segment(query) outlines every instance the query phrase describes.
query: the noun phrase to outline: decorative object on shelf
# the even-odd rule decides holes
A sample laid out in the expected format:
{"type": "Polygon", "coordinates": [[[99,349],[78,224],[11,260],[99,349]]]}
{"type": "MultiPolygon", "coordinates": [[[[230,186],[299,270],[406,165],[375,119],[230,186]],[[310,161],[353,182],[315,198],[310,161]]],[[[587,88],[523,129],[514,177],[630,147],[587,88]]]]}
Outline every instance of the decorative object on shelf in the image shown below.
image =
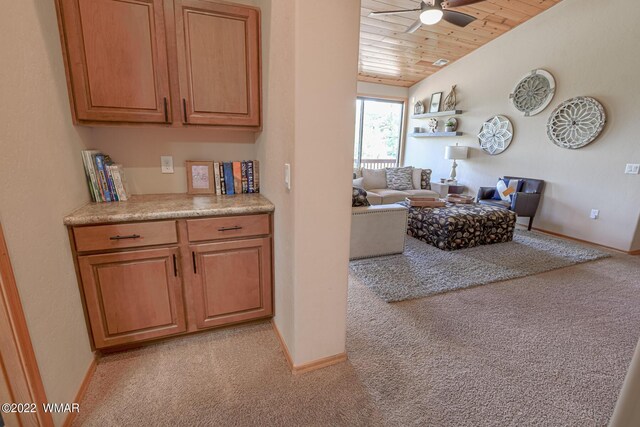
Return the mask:
{"type": "Polygon", "coordinates": [[[555,78],[548,72],[541,69],[536,69],[524,76],[516,85],[513,92],[509,96],[515,108],[524,114],[525,117],[536,115],[545,109],[549,104],[553,98],[555,93],[555,78]]]}
{"type": "Polygon", "coordinates": [[[455,110],[456,104],[457,102],[456,97],[456,93],[455,91],[456,85],[453,85],[450,92],[446,97],[443,103],[443,110],[446,111],[450,111],[455,110]]]}
{"type": "Polygon", "coordinates": [[[458,122],[456,118],[452,117],[449,117],[445,123],[445,131],[448,132],[454,132],[456,131],[458,126],[458,122]]]}
{"type": "Polygon", "coordinates": [[[425,132],[425,129],[421,127],[414,127],[414,133],[421,133],[425,132]]]}
{"type": "Polygon", "coordinates": [[[414,106],[414,114],[423,114],[425,111],[424,105],[422,101],[417,101],[414,106]]]}
{"type": "Polygon", "coordinates": [[[438,121],[436,118],[432,118],[427,121],[427,131],[430,133],[434,133],[437,131],[438,121]]]}
{"type": "Polygon", "coordinates": [[[491,118],[484,123],[479,134],[478,135],[480,146],[484,151],[491,155],[496,155],[501,153],[507,149],[511,142],[513,137],[513,128],[510,121],[506,116],[498,115],[491,118]]]}
{"type": "Polygon", "coordinates": [[[456,172],[457,164],[456,160],[467,159],[468,155],[468,147],[464,146],[460,146],[457,144],[454,146],[449,146],[445,147],[445,159],[453,160],[453,162],[449,182],[456,182],[456,172]]]}
{"type": "Polygon", "coordinates": [[[214,183],[214,161],[186,161],[187,179],[188,188],[187,193],[190,194],[215,194],[214,183]]]}
{"type": "Polygon", "coordinates": [[[606,123],[606,115],[603,107],[596,99],[589,97],[577,97],[568,100],[559,105],[552,113],[547,124],[547,135],[553,143],[560,147],[570,149],[576,149],[584,147],[595,140],[602,132],[606,123]]]}
{"type": "Polygon", "coordinates": [[[436,113],[440,111],[440,105],[442,96],[442,92],[438,92],[431,95],[430,105],[429,112],[432,113],[436,113]]]}

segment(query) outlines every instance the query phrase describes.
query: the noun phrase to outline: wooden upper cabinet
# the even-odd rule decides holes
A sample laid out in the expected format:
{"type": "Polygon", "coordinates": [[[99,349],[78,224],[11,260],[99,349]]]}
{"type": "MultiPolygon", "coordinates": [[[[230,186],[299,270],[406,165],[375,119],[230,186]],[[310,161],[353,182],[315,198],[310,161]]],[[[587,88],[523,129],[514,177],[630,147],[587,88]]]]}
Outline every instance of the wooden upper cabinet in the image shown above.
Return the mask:
{"type": "Polygon", "coordinates": [[[236,5],[217,3],[200,0],[174,0],[174,8],[179,81],[183,122],[191,124],[222,125],[257,127],[261,125],[260,96],[260,14],[258,9],[236,5]]]}
{"type": "Polygon", "coordinates": [[[162,0],[59,0],[62,29],[66,45],[68,80],[70,84],[77,121],[163,123],[170,122],[170,95],[163,4],[162,0]]]}

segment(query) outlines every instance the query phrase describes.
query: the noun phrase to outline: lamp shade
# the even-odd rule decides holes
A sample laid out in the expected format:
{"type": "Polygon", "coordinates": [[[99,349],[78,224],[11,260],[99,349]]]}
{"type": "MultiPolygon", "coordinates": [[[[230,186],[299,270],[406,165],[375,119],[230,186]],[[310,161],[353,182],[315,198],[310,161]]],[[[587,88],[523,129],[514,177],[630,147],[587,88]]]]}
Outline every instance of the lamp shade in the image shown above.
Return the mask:
{"type": "Polygon", "coordinates": [[[445,159],[453,160],[466,159],[468,156],[468,147],[464,146],[459,146],[447,146],[445,149],[445,159]]]}

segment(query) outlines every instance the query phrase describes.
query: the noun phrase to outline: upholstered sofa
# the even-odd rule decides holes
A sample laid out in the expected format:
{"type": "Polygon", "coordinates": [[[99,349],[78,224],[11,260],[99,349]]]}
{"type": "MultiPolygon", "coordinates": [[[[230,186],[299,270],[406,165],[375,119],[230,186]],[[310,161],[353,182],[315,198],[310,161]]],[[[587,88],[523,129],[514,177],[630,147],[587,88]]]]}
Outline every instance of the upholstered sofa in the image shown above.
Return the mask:
{"type": "Polygon", "coordinates": [[[405,241],[407,233],[407,208],[397,204],[389,204],[385,205],[360,206],[352,208],[350,251],[350,259],[356,259],[403,253],[405,241]]]}
{"type": "Polygon", "coordinates": [[[440,194],[432,190],[430,182],[431,170],[427,169],[413,168],[412,173],[412,185],[410,189],[398,190],[388,188],[386,173],[386,169],[361,169],[355,172],[354,187],[362,188],[367,191],[367,199],[371,205],[380,205],[393,204],[402,201],[409,196],[436,197],[440,197],[440,194]]]}

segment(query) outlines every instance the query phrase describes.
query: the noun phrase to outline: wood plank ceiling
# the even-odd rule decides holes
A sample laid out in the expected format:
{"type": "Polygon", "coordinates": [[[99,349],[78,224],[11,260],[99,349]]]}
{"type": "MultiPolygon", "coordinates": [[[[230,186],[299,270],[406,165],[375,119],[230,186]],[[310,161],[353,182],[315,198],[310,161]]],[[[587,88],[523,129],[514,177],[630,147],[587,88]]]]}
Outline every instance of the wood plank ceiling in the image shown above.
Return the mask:
{"type": "Polygon", "coordinates": [[[420,7],[420,0],[362,0],[360,34],[359,80],[369,82],[408,87],[442,69],[432,64],[439,59],[446,59],[453,62],[556,4],[562,0],[488,0],[468,6],[452,9],[477,17],[475,21],[463,28],[450,24],[444,20],[435,25],[430,26],[422,25],[413,35],[404,32],[419,16],[418,12],[370,17],[369,12],[400,9],[412,9],[420,7]]]}

